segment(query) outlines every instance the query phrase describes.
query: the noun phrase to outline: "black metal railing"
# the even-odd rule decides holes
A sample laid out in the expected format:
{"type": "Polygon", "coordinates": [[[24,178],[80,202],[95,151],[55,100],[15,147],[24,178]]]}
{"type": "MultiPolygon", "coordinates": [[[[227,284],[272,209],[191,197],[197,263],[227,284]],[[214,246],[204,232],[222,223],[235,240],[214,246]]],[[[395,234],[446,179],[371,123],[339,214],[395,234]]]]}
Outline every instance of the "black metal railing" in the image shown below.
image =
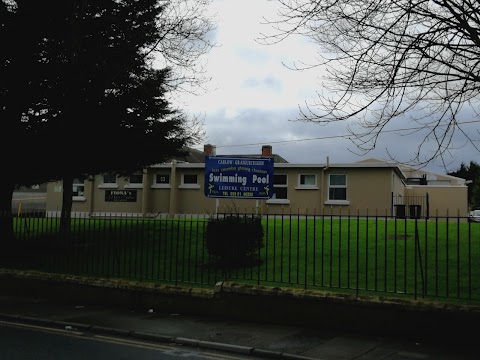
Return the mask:
{"type": "MultiPolygon", "coordinates": [[[[255,255],[255,261],[224,268],[212,259],[206,248],[206,231],[210,219],[210,215],[181,215],[147,218],[131,215],[115,216],[76,216],[67,221],[45,214],[41,217],[30,216],[1,216],[2,240],[0,266],[13,269],[24,269],[89,276],[203,286],[212,285],[221,280],[273,286],[297,287],[357,294],[433,299],[450,302],[480,302],[480,224],[461,217],[400,218],[388,215],[381,216],[302,214],[271,214],[261,214],[264,238],[255,255]]],[[[225,241],[229,240],[229,233],[225,233],[225,241]]],[[[255,214],[236,214],[247,217],[255,214]]]]}

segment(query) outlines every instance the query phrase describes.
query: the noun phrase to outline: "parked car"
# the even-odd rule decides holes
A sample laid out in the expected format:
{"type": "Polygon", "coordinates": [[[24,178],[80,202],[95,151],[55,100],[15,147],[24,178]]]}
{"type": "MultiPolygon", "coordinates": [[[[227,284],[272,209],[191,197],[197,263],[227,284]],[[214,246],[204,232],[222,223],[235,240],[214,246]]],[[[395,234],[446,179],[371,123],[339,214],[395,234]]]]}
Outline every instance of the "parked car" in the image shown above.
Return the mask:
{"type": "Polygon", "coordinates": [[[480,209],[478,209],[470,211],[469,217],[469,221],[472,222],[480,222],[480,209]]]}

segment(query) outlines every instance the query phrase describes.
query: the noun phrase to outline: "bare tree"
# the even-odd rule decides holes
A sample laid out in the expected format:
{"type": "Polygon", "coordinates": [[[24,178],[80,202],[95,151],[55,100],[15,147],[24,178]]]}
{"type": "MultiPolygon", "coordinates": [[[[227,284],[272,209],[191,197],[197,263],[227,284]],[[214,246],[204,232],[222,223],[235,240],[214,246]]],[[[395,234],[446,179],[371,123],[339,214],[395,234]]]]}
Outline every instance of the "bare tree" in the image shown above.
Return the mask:
{"type": "Polygon", "coordinates": [[[171,93],[186,92],[195,94],[203,89],[203,85],[211,79],[206,74],[203,60],[205,55],[215,46],[209,39],[216,26],[214,19],[207,15],[208,10],[212,0],[163,0],[159,2],[164,8],[158,22],[158,27],[160,34],[158,41],[151,50],[156,55],[156,60],[162,68],[167,67],[172,69],[172,76],[169,83],[171,93]]]}
{"type": "MultiPolygon", "coordinates": [[[[216,29],[216,19],[207,14],[213,0],[159,0],[159,4],[164,8],[158,22],[158,27],[160,34],[157,44],[146,50],[148,54],[153,56],[157,65],[161,68],[167,67],[171,69],[171,75],[166,84],[169,90],[167,96],[172,106],[183,106],[182,94],[202,95],[207,90],[205,85],[211,80],[205,69],[205,57],[215,45],[211,40],[213,33],[216,29]]],[[[205,136],[204,123],[204,115],[190,114],[182,107],[180,111],[185,115],[188,122],[188,130],[197,140],[201,140],[205,136]]]]}
{"type": "Polygon", "coordinates": [[[350,138],[362,152],[367,152],[376,147],[379,137],[393,121],[405,130],[399,134],[407,136],[415,132],[421,132],[422,136],[411,163],[426,164],[435,159],[443,159],[455,148],[454,135],[460,133],[477,150],[478,132],[466,132],[461,124],[479,122],[480,60],[480,1],[470,0],[277,0],[279,4],[278,19],[265,19],[274,29],[272,35],[264,35],[258,40],[265,44],[279,43],[288,37],[299,35],[306,37],[319,47],[313,64],[302,62],[289,67],[298,70],[318,70],[323,82],[316,101],[300,108],[300,116],[297,120],[322,124],[345,121],[351,134],[350,138]],[[432,153],[428,151],[433,140],[435,149],[432,153]],[[469,117],[464,119],[465,111],[469,113],[469,117]]]}

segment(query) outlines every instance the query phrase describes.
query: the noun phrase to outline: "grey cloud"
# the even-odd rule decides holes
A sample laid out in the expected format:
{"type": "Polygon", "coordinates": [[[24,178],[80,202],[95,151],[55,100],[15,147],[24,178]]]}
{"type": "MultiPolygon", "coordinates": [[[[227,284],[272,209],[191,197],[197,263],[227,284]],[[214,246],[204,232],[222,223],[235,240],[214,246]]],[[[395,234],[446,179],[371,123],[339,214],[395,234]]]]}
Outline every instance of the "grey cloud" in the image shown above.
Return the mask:
{"type": "Polygon", "coordinates": [[[270,61],[271,57],[265,50],[257,50],[253,48],[239,47],[234,50],[237,55],[244,61],[252,63],[259,65],[260,64],[267,65],[268,61],[270,61]]]}
{"type": "Polygon", "coordinates": [[[255,77],[248,77],[243,83],[245,87],[252,88],[261,88],[266,89],[273,90],[278,93],[282,92],[283,86],[283,82],[278,78],[271,75],[269,75],[265,77],[260,79],[255,77]]]}
{"type": "MultiPolygon", "coordinates": [[[[291,163],[311,163],[324,164],[328,156],[330,162],[341,163],[347,163],[359,161],[368,158],[376,158],[390,160],[389,152],[398,162],[407,162],[413,158],[418,145],[422,138],[419,134],[414,133],[407,136],[400,136],[394,133],[384,133],[379,138],[376,148],[368,153],[362,154],[350,140],[335,136],[348,134],[344,124],[331,124],[327,126],[322,126],[290,120],[295,118],[298,113],[296,109],[272,111],[255,109],[242,109],[237,116],[231,119],[226,119],[224,110],[209,114],[206,120],[207,142],[217,145],[217,154],[251,154],[260,152],[262,144],[270,144],[273,148],[273,152],[279,154],[291,163]]],[[[438,173],[457,170],[462,162],[468,163],[472,161],[480,162],[480,154],[472,147],[467,144],[446,155],[444,164],[440,159],[429,164],[425,168],[438,173]]],[[[435,144],[431,143],[430,148],[431,152],[435,144]]]]}

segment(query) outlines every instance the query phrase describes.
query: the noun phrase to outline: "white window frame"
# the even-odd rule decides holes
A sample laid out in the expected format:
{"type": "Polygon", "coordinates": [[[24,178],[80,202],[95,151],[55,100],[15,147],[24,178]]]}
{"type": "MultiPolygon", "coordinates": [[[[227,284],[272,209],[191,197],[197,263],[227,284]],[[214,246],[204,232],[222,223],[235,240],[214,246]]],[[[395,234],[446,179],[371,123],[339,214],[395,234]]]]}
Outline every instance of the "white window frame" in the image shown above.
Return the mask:
{"type": "Polygon", "coordinates": [[[347,174],[342,173],[340,174],[329,174],[328,181],[328,187],[327,192],[328,200],[324,202],[326,203],[324,204],[331,205],[348,205],[351,203],[346,199],[348,199],[347,188],[347,174]],[[345,189],[345,199],[330,199],[330,189],[332,189],[333,188],[340,188],[345,189]],[[345,180],[345,183],[341,185],[332,185],[331,182],[331,177],[333,176],[343,176],[345,180]]]}
{"type": "Polygon", "coordinates": [[[286,188],[287,190],[287,198],[277,199],[275,195],[271,198],[266,201],[267,204],[290,204],[290,200],[288,198],[288,175],[286,174],[276,174],[275,173],[274,178],[275,179],[275,175],[281,176],[285,176],[285,184],[275,184],[275,180],[274,179],[274,183],[273,187],[276,188],[286,188]]]}
{"type": "Polygon", "coordinates": [[[170,184],[171,179],[171,175],[170,174],[156,173],[155,175],[154,173],[154,177],[153,186],[152,184],[151,188],[171,188],[171,182],[170,184]],[[159,176],[163,176],[168,177],[168,182],[157,182],[157,177],[159,176]]]}
{"type": "Polygon", "coordinates": [[[106,184],[105,179],[105,177],[110,175],[112,174],[103,174],[102,177],[102,182],[103,183],[99,184],[98,188],[107,189],[116,189],[118,188],[118,184],[116,183],[117,179],[117,175],[115,173],[115,183],[111,183],[107,182],[106,184]]]}
{"type": "Polygon", "coordinates": [[[128,188],[132,189],[139,189],[143,188],[143,173],[134,173],[130,175],[128,179],[128,183],[125,184],[125,188],[128,189],[128,188]],[[137,176],[140,175],[141,177],[141,182],[131,182],[132,178],[132,176],[137,176]]]}
{"type": "Polygon", "coordinates": [[[294,189],[299,190],[317,190],[319,189],[317,183],[317,175],[312,173],[303,173],[298,175],[298,186],[294,189]],[[302,177],[306,177],[304,176],[313,176],[314,178],[314,183],[312,184],[302,184],[302,177]]]}
{"type": "Polygon", "coordinates": [[[78,178],[74,178],[73,182],[73,186],[72,190],[74,193],[78,193],[78,195],[73,195],[72,197],[72,201],[86,201],[85,194],[85,181],[82,181],[78,178]],[[83,189],[80,195],[80,191],[77,189],[75,189],[79,187],[83,187],[83,189]]]}
{"type": "Polygon", "coordinates": [[[184,189],[198,189],[200,188],[200,184],[198,183],[199,179],[199,175],[195,173],[184,173],[186,174],[181,174],[181,183],[179,186],[179,188],[184,189]],[[185,176],[189,176],[192,175],[196,176],[196,183],[185,183],[185,176]]]}

